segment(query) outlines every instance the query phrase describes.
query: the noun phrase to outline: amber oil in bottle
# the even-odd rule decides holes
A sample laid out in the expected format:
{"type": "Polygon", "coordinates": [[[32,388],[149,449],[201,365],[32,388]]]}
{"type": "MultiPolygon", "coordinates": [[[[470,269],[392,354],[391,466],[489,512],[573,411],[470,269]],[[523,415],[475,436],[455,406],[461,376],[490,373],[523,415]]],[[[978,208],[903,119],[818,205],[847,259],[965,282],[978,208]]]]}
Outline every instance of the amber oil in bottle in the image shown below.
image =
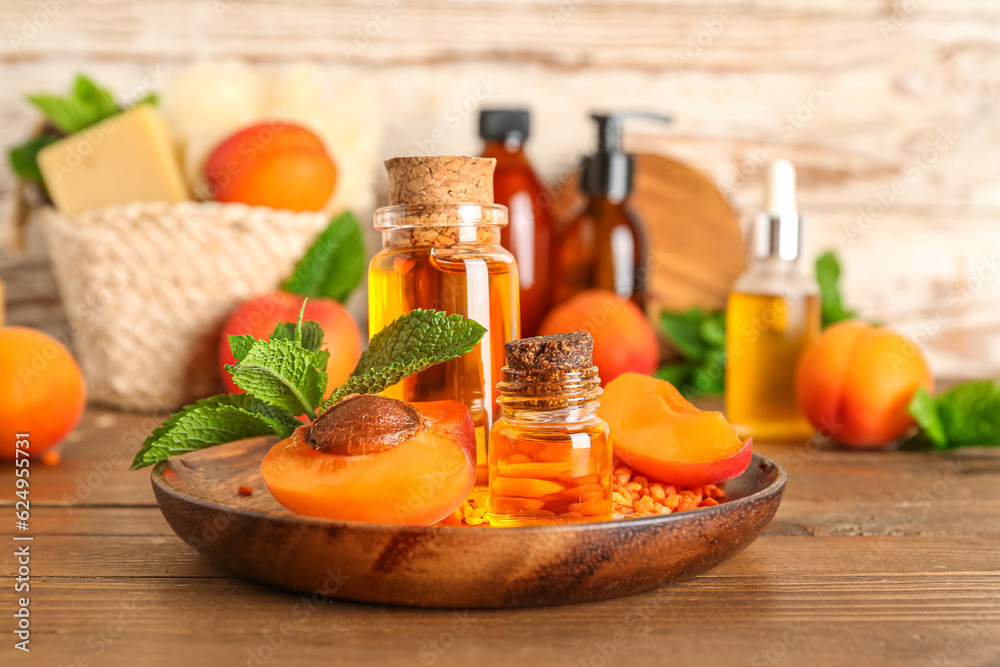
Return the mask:
{"type": "Polygon", "coordinates": [[[506,344],[507,365],[503,369],[499,400],[501,415],[491,429],[489,453],[489,517],[491,526],[517,526],[610,520],[612,516],[611,493],[612,449],[608,426],[597,414],[601,391],[599,375],[592,359],[593,338],[586,331],[516,340],[506,344]]]}
{"type": "Polygon", "coordinates": [[[766,209],[757,219],[753,237],[750,267],[736,282],[729,296],[727,310],[725,404],[726,416],[742,436],[774,441],[805,440],[814,430],[799,410],[795,390],[795,372],[801,354],[819,333],[821,317],[818,287],[812,277],[801,271],[797,262],[800,252],[800,223],[795,207],[795,175],[793,166],[785,159],[772,163],[769,173],[766,209]]]}
{"type": "Polygon", "coordinates": [[[431,309],[460,314],[481,324],[488,331],[472,352],[408,377],[382,394],[409,402],[452,399],[464,403],[471,411],[477,434],[477,484],[487,484],[487,440],[490,427],[498,415],[495,386],[504,363],[504,343],[519,337],[517,272],[513,256],[500,245],[500,231],[507,221],[507,208],[493,203],[493,159],[446,156],[396,158],[387,162],[390,184],[390,205],[375,212],[375,227],[382,232],[384,248],[373,257],[369,270],[369,336],[373,336],[393,321],[413,309],[431,309]]]}

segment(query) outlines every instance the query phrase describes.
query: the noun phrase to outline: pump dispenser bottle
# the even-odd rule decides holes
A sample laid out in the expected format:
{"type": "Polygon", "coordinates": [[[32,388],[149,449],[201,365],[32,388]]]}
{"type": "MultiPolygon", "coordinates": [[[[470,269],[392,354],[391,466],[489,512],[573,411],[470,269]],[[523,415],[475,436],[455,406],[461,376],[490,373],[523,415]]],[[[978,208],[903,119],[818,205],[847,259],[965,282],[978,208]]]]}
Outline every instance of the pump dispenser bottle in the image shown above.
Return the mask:
{"type": "Polygon", "coordinates": [[[769,165],[764,212],[758,215],[753,229],[748,270],[736,280],[728,299],[726,349],[725,404],[727,418],[743,437],[778,441],[807,439],[814,431],[798,408],[794,386],[796,365],[803,351],[819,333],[821,321],[819,290],[815,280],[801,270],[798,262],[801,250],[801,221],[796,210],[795,169],[789,161],[779,158],[769,165]]]}
{"type": "Polygon", "coordinates": [[[562,302],[581,290],[597,288],[610,290],[644,308],[647,248],[645,236],[640,222],[627,206],[627,200],[632,190],[634,159],[622,150],[622,124],[628,118],[644,118],[669,122],[670,116],[653,112],[620,112],[606,115],[592,114],[591,118],[597,122],[598,136],[597,151],[582,161],[580,187],[588,199],[584,211],[557,232],[553,255],[553,291],[554,303],[562,302]]]}

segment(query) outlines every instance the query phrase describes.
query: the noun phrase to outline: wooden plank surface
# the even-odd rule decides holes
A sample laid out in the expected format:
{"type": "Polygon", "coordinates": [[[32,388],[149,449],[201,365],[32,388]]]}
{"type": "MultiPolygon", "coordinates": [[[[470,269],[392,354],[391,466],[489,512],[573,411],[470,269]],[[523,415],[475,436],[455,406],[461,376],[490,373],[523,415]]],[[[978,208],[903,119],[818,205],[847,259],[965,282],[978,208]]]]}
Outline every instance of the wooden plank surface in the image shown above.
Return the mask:
{"type": "MultiPolygon", "coordinates": [[[[860,665],[996,665],[1000,659],[1000,450],[970,449],[948,454],[843,451],[826,446],[761,444],[758,449],[782,463],[790,474],[781,510],[763,536],[740,556],[693,580],[649,594],[583,605],[508,611],[427,611],[309,599],[241,580],[200,557],[173,535],[154,504],[147,471],[127,471],[132,452],[161,417],[120,414],[92,408],[64,447],[59,465],[32,465],[32,655],[24,662],[7,641],[0,648],[2,664],[184,665],[567,665],[860,665]]],[[[0,509],[13,510],[13,468],[0,466],[0,509]]],[[[11,548],[0,556],[5,577],[15,569],[11,548]]],[[[7,585],[0,595],[3,610],[14,603],[7,585]]]]}

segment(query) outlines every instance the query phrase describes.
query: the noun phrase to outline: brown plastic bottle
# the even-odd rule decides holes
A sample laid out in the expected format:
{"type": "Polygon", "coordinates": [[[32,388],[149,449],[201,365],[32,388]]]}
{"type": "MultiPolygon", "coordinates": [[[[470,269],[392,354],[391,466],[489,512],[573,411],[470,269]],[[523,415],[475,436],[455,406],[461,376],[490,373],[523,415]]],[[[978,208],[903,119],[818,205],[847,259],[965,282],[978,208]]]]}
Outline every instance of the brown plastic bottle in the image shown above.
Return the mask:
{"type": "Polygon", "coordinates": [[[550,305],[549,264],[551,241],[554,226],[550,210],[551,196],[535,173],[524,151],[524,144],[530,133],[530,116],[526,109],[483,109],[480,114],[480,136],[485,142],[482,156],[497,159],[494,180],[495,203],[505,205],[509,211],[509,224],[501,230],[501,245],[513,254],[517,263],[520,286],[520,313],[521,335],[526,338],[535,334],[550,305]]]}
{"type": "Polygon", "coordinates": [[[583,212],[557,231],[552,254],[553,306],[586,289],[608,289],[645,309],[645,295],[647,244],[641,223],[628,207],[627,200],[632,188],[633,160],[621,147],[621,123],[627,117],[642,117],[670,121],[669,116],[650,112],[628,112],[606,115],[593,114],[592,118],[598,123],[599,143],[597,152],[585,158],[581,168],[581,190],[589,197],[583,212]]]}

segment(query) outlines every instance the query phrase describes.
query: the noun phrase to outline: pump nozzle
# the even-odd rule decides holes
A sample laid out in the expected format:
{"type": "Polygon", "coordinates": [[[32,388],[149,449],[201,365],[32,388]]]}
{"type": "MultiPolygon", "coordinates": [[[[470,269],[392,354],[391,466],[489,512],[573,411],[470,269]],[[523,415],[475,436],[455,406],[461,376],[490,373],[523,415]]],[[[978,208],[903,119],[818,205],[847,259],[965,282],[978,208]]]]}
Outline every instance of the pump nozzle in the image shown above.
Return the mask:
{"type": "Polygon", "coordinates": [[[597,122],[598,136],[597,152],[583,159],[581,171],[581,189],[590,195],[605,194],[613,201],[619,202],[625,199],[632,189],[633,159],[622,151],[622,127],[625,120],[632,118],[645,118],[669,123],[673,119],[667,114],[649,111],[627,111],[604,114],[591,113],[591,118],[597,122]]]}

